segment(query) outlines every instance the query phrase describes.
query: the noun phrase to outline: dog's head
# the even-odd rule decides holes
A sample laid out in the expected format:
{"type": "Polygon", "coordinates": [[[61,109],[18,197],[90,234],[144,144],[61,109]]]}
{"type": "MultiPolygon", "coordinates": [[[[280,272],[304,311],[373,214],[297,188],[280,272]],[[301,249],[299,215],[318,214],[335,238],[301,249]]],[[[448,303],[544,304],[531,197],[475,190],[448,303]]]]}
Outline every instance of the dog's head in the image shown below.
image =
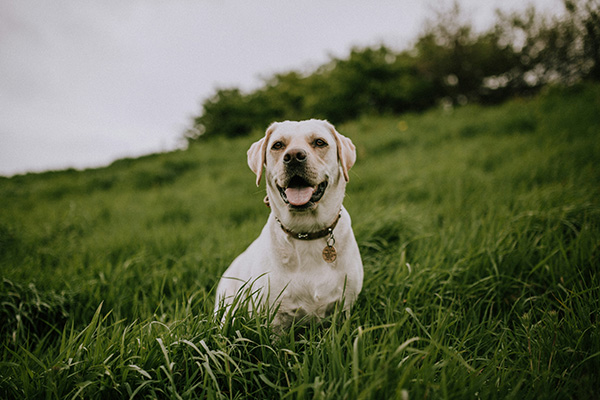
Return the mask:
{"type": "Polygon", "coordinates": [[[271,206],[282,222],[290,224],[292,218],[298,220],[310,218],[313,225],[320,225],[320,219],[324,223],[339,211],[343,199],[345,186],[349,178],[348,172],[355,162],[356,156],[355,148],[351,140],[338,133],[330,122],[319,120],[308,120],[297,122],[287,121],[273,124],[268,128],[264,137],[249,148],[248,155],[248,164],[257,177],[256,184],[260,183],[264,166],[268,194],[271,206]]]}

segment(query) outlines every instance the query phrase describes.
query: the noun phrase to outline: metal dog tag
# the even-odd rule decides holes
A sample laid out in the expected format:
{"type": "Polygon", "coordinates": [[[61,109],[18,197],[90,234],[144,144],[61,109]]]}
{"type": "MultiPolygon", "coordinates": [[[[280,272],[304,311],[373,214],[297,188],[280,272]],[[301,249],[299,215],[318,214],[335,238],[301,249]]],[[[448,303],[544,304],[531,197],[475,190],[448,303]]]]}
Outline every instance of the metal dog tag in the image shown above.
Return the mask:
{"type": "Polygon", "coordinates": [[[334,246],[330,245],[327,245],[323,250],[322,254],[323,258],[326,262],[331,263],[335,261],[337,257],[337,252],[334,246]]]}

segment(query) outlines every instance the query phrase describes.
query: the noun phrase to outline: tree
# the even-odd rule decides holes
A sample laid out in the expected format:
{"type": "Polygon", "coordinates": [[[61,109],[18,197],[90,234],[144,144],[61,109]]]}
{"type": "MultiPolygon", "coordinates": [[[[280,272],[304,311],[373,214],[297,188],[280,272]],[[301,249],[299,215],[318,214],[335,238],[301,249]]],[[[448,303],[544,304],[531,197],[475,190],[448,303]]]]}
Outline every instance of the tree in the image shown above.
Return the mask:
{"type": "Polygon", "coordinates": [[[532,7],[522,14],[505,14],[498,12],[496,25],[482,33],[475,32],[470,21],[464,17],[457,2],[448,10],[442,10],[433,21],[428,22],[411,50],[396,52],[385,46],[352,49],[347,58],[334,58],[311,73],[289,72],[277,74],[266,80],[261,88],[249,93],[243,93],[237,88],[221,89],[202,103],[202,111],[187,134],[188,140],[219,135],[231,137],[249,134],[254,129],[264,129],[274,120],[320,118],[340,123],[365,114],[389,114],[423,110],[441,101],[462,104],[469,102],[499,102],[511,96],[533,93],[549,83],[570,85],[585,79],[600,79],[600,0],[564,0],[565,14],[551,18],[538,14],[532,7]]]}

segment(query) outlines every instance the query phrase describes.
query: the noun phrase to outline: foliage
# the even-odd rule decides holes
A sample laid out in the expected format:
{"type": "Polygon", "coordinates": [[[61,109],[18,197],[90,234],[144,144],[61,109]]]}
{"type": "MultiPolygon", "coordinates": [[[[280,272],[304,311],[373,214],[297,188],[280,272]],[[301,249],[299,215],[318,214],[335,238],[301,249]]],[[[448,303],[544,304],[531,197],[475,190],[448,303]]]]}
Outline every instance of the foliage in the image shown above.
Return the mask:
{"type": "Polygon", "coordinates": [[[448,106],[470,102],[497,103],[511,97],[534,93],[547,84],[571,85],[584,79],[598,80],[600,76],[600,10],[596,0],[565,0],[565,14],[551,18],[539,14],[531,7],[524,15],[499,13],[495,26],[483,32],[476,32],[457,4],[448,10],[441,10],[433,21],[428,22],[412,48],[406,51],[398,52],[382,45],[375,48],[353,49],[346,58],[334,59],[312,72],[302,73],[295,71],[278,74],[266,80],[261,88],[246,94],[235,88],[220,89],[212,96],[204,101],[201,114],[194,119],[193,127],[185,134],[189,141],[216,136],[233,137],[247,135],[254,130],[263,130],[274,120],[320,118],[339,123],[365,115],[382,115],[424,110],[440,102],[448,106]]]}
{"type": "Polygon", "coordinates": [[[524,15],[510,14],[500,14],[495,29],[498,35],[506,42],[513,53],[518,55],[511,69],[496,77],[496,84],[504,85],[519,93],[530,88],[540,87],[552,83],[574,84],[584,78],[598,80],[600,68],[600,3],[594,0],[581,0],[577,1],[565,0],[566,16],[561,18],[555,17],[550,19],[540,15],[531,7],[524,15]]]}
{"type": "Polygon", "coordinates": [[[409,110],[417,110],[433,105],[433,94],[431,82],[419,76],[415,60],[408,53],[396,54],[383,46],[377,49],[353,50],[347,59],[333,60],[310,75],[303,75],[297,72],[278,74],[266,81],[264,87],[246,95],[237,89],[221,89],[212,97],[205,101],[202,115],[196,119],[196,128],[188,134],[192,139],[205,135],[211,135],[232,137],[246,135],[253,130],[261,130],[273,120],[319,118],[328,119],[335,123],[354,118],[362,114],[374,114],[397,113],[409,110]]]}
{"type": "Polygon", "coordinates": [[[260,232],[269,212],[262,202],[265,189],[256,189],[244,152],[257,137],[221,138],[191,146],[188,150],[116,162],[108,168],[80,172],[72,170],[0,179],[0,270],[2,285],[0,292],[0,398],[300,398],[504,398],[595,398],[600,382],[600,246],[600,141],[600,85],[589,84],[547,89],[539,96],[490,107],[477,105],[384,117],[365,117],[337,127],[357,144],[358,160],[351,173],[346,200],[365,266],[364,288],[348,319],[337,313],[322,325],[297,326],[279,338],[273,338],[269,314],[238,313],[220,326],[212,317],[215,284],[226,267],[260,232]]]}
{"type": "Polygon", "coordinates": [[[421,70],[424,75],[429,76],[434,83],[435,89],[433,96],[444,101],[463,105],[470,101],[501,100],[512,94],[501,90],[500,85],[494,88],[484,85],[488,80],[495,76],[508,72],[518,63],[519,53],[502,42],[506,39],[506,34],[498,29],[493,29],[483,33],[476,33],[473,29],[470,22],[464,20],[461,10],[456,3],[454,8],[449,11],[441,11],[435,20],[428,23],[424,32],[418,39],[415,45],[415,51],[418,55],[421,70]]]}

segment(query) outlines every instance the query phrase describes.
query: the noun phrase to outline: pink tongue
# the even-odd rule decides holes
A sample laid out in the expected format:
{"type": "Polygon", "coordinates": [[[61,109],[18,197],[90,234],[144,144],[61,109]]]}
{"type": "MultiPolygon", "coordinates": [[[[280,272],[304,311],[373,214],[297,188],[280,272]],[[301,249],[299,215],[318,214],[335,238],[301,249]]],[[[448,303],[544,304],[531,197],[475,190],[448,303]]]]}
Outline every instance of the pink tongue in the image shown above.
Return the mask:
{"type": "Polygon", "coordinates": [[[300,206],[304,205],[309,202],[313,194],[315,189],[312,187],[296,187],[294,188],[286,188],[285,192],[289,203],[295,206],[300,206]]]}

